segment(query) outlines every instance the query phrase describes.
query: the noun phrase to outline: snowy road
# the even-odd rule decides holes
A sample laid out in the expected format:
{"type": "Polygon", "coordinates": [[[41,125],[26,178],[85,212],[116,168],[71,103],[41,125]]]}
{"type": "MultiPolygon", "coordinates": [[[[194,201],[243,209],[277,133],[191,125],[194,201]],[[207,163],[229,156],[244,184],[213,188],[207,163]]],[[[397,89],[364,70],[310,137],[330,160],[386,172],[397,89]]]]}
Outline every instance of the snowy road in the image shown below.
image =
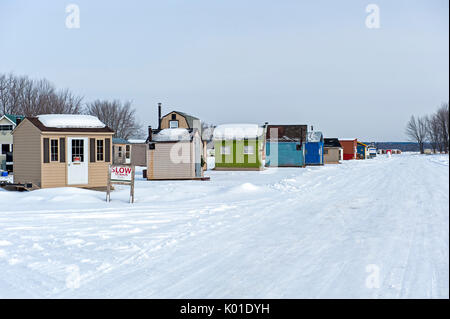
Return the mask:
{"type": "Polygon", "coordinates": [[[112,193],[112,203],[104,203],[104,193],[77,189],[48,189],[25,193],[0,191],[0,297],[49,297],[56,298],[77,297],[214,298],[449,298],[449,164],[448,156],[398,155],[323,167],[272,169],[261,172],[208,172],[212,181],[137,182],[135,205],[127,204],[128,188],[124,187],[112,193]]]}

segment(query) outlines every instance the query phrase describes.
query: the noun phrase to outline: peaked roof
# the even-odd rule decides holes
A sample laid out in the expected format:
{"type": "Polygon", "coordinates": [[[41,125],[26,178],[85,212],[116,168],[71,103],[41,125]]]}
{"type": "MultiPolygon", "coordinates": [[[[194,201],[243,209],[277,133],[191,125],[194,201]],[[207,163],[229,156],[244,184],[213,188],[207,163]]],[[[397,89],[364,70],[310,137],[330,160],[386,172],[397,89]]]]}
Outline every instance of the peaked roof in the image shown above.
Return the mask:
{"type": "Polygon", "coordinates": [[[21,115],[5,114],[4,116],[0,117],[0,119],[3,118],[5,118],[12,122],[15,125],[17,125],[17,120],[20,119],[18,120],[22,120],[26,117],[21,115]]]}

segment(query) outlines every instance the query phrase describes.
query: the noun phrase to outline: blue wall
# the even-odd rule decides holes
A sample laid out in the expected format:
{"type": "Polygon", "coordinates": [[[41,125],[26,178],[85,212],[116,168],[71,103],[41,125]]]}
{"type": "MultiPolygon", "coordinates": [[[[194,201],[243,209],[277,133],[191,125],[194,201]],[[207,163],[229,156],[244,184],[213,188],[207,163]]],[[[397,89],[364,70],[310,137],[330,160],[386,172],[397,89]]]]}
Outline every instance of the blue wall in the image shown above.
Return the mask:
{"type": "Polygon", "coordinates": [[[323,160],[323,142],[307,142],[305,146],[306,151],[305,152],[305,159],[306,165],[321,165],[324,163],[323,160]]]}
{"type": "Polygon", "coordinates": [[[300,143],[294,142],[283,142],[277,143],[278,147],[278,165],[274,164],[276,163],[275,153],[273,151],[271,154],[271,144],[276,144],[268,142],[266,144],[266,166],[296,166],[300,167],[304,166],[304,147],[297,151],[297,145],[300,143]]]}
{"type": "Polygon", "coordinates": [[[357,153],[360,154],[365,160],[365,146],[358,144],[357,147],[357,153]]]}

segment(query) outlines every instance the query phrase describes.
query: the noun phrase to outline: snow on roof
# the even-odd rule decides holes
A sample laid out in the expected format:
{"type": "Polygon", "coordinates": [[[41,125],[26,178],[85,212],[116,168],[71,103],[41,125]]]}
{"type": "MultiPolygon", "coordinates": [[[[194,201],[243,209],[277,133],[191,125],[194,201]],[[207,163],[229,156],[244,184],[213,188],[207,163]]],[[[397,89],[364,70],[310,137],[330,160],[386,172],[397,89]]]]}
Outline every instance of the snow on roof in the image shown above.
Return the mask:
{"type": "Polygon", "coordinates": [[[128,142],[132,144],[141,144],[146,143],[146,140],[144,139],[128,139],[128,142]]]}
{"type": "Polygon", "coordinates": [[[339,140],[346,141],[353,141],[358,139],[356,138],[339,138],[339,140]]]}
{"type": "Polygon", "coordinates": [[[42,124],[47,127],[62,128],[104,128],[105,124],[100,121],[97,117],[90,115],[84,115],[62,114],[49,114],[43,115],[36,116],[42,124]]]}
{"type": "Polygon", "coordinates": [[[213,138],[216,140],[235,140],[250,139],[259,137],[264,134],[264,128],[256,124],[224,124],[218,126],[214,129],[213,138]]]}
{"type": "Polygon", "coordinates": [[[308,132],[307,142],[321,142],[323,138],[323,136],[322,132],[318,131],[314,131],[312,132],[308,132]]]}
{"type": "Polygon", "coordinates": [[[155,141],[163,142],[172,141],[190,141],[191,139],[191,134],[188,129],[182,128],[167,128],[169,129],[164,129],[157,133],[153,134],[152,140],[155,141]]]}

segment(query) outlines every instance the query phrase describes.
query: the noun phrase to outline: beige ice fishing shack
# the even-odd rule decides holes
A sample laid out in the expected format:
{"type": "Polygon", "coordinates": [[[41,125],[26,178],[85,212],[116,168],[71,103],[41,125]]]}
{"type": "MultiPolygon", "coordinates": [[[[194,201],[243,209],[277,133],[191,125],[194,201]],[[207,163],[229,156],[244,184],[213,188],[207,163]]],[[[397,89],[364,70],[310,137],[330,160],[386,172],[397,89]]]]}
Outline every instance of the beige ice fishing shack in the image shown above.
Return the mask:
{"type": "Polygon", "coordinates": [[[50,115],[40,115],[36,117],[27,117],[13,130],[14,150],[14,183],[32,183],[35,188],[68,187],[102,188],[107,186],[108,172],[108,166],[111,162],[112,156],[112,137],[115,132],[101,122],[97,117],[88,115],[67,115],[54,114],[50,115]]]}

